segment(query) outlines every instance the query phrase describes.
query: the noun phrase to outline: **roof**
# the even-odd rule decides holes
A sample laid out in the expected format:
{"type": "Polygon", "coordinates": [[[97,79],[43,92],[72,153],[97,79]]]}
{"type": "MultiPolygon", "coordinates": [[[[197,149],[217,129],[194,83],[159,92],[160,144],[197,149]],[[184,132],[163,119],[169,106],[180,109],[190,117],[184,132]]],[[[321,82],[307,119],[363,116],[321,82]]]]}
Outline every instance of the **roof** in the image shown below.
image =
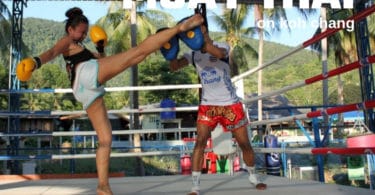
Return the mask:
{"type": "MultiPolygon", "coordinates": [[[[303,106],[301,107],[293,105],[289,101],[285,96],[281,95],[270,97],[262,100],[263,119],[265,120],[278,118],[283,117],[291,116],[292,114],[295,115],[311,112],[311,108],[308,108],[308,106],[303,106]]],[[[357,120],[363,120],[364,116],[363,111],[357,111],[343,112],[344,122],[353,122],[357,120]]],[[[249,110],[249,115],[251,119],[258,120],[258,101],[253,102],[246,105],[249,110]]],[[[252,98],[257,96],[257,94],[247,95],[247,98],[252,98]]],[[[335,121],[337,118],[337,114],[333,115],[332,116],[335,121]]]]}
{"type": "MultiPolygon", "coordinates": [[[[291,104],[287,98],[285,96],[281,95],[276,95],[278,96],[269,97],[265,99],[262,100],[262,107],[263,119],[271,119],[289,116],[294,115],[302,114],[302,112],[296,108],[295,109],[295,105],[291,104]]],[[[258,101],[256,101],[246,104],[246,105],[249,110],[248,113],[249,111],[250,118],[255,119],[259,118],[258,117],[258,101]]],[[[256,94],[252,94],[247,96],[247,98],[255,97],[258,95],[256,94]]]]}

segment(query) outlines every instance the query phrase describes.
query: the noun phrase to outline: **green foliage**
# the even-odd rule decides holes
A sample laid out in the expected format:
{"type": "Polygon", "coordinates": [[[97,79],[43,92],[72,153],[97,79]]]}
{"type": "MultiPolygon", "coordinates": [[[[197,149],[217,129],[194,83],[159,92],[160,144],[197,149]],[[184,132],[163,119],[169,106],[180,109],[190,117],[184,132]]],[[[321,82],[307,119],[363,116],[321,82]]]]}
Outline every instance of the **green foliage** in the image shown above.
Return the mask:
{"type": "MultiPolygon", "coordinates": [[[[163,59],[156,59],[150,59],[143,63],[138,66],[139,70],[142,74],[139,75],[139,85],[143,86],[166,85],[173,85],[192,84],[196,77],[195,72],[193,68],[186,68],[185,70],[176,72],[169,72],[169,63],[163,59]]],[[[151,103],[159,102],[163,99],[168,97],[174,100],[178,104],[190,104],[197,103],[198,97],[192,90],[180,89],[182,90],[171,90],[144,92],[142,102],[146,104],[151,103]]]]}
{"type": "MultiPolygon", "coordinates": [[[[33,56],[38,55],[43,52],[52,47],[65,33],[65,24],[62,22],[57,22],[52,20],[48,20],[35,18],[25,18],[23,21],[23,31],[22,38],[24,43],[27,48],[23,56],[33,56]]],[[[60,56],[50,62],[54,64],[60,64],[63,68],[65,64],[62,57],[60,56]]]]}
{"type": "Polygon", "coordinates": [[[31,79],[28,83],[30,88],[69,88],[70,86],[70,81],[69,81],[67,73],[58,65],[54,64],[47,64],[43,66],[39,69],[35,71],[34,71],[33,75],[31,79]]]}
{"type": "Polygon", "coordinates": [[[10,40],[11,34],[11,27],[10,22],[1,17],[1,14],[0,16],[0,37],[1,41],[0,46],[0,65],[4,65],[9,64],[9,58],[11,39],[10,40]]]}
{"type": "MultiPolygon", "coordinates": [[[[306,49],[294,54],[263,69],[263,83],[264,93],[290,85],[321,73],[321,63],[318,54],[306,49]]],[[[168,62],[163,59],[160,53],[156,52],[148,57],[145,61],[138,65],[139,77],[138,86],[144,86],[198,83],[197,75],[193,67],[189,66],[177,72],[171,73],[168,66],[168,62]]],[[[37,55],[53,46],[56,41],[64,35],[64,23],[34,18],[24,18],[23,42],[29,47],[27,56],[37,55]]],[[[69,88],[70,84],[65,69],[65,64],[62,58],[58,58],[35,72],[30,82],[22,83],[23,88],[69,88]]],[[[82,110],[82,105],[76,102],[72,94],[40,94],[26,94],[21,97],[21,109],[32,110],[44,109],[51,110],[82,110]]],[[[181,89],[183,90],[162,90],[140,91],[139,104],[159,103],[164,97],[169,97],[175,100],[178,105],[198,103],[198,90],[181,89]]],[[[322,105],[322,85],[320,81],[312,85],[288,91],[284,94],[294,105],[322,105]]],[[[358,71],[341,75],[344,82],[345,103],[360,102],[358,71]],[[348,92],[355,91],[355,93],[348,92]]],[[[129,105],[129,92],[110,92],[105,95],[105,99],[108,109],[119,109],[129,105]]],[[[264,64],[292,50],[293,48],[274,43],[265,42],[264,49],[264,64]]],[[[259,64],[253,53],[243,49],[241,56],[237,56],[238,64],[248,63],[240,67],[240,73],[253,69],[259,64]]],[[[130,68],[106,83],[105,87],[116,87],[129,86],[130,80],[130,68]]],[[[245,94],[257,93],[257,73],[244,77],[245,94]]],[[[335,104],[337,100],[337,78],[331,78],[329,82],[330,103],[335,104]]],[[[6,64],[0,67],[0,84],[2,89],[8,88],[8,70],[6,64]]],[[[173,23],[170,19],[168,14],[165,14],[166,20],[157,22],[156,26],[152,28],[148,25],[154,22],[142,23],[150,29],[142,33],[142,37],[160,26],[173,23]]],[[[117,40],[126,40],[126,44],[130,44],[130,40],[123,37],[129,37],[129,23],[125,22],[123,27],[125,35],[117,38],[117,40]]],[[[242,37],[242,40],[252,48],[257,49],[258,40],[242,37]]],[[[5,110],[8,106],[7,95],[0,95],[0,108],[5,110]]],[[[209,32],[215,41],[224,36],[219,32],[209,32]]],[[[144,12],[143,16],[148,19],[161,13],[144,12]]],[[[336,68],[332,55],[328,60],[329,69],[336,68]]],[[[181,43],[180,53],[181,55],[189,49],[181,43]]],[[[87,38],[84,43],[90,49],[94,48],[87,38]]],[[[114,50],[109,47],[107,51],[110,56],[114,50]]],[[[114,36],[110,40],[116,40],[114,36]]]]}
{"type": "MultiPolygon", "coordinates": [[[[344,86],[344,90],[343,93],[345,98],[344,99],[344,103],[347,104],[357,103],[362,101],[360,94],[361,94],[361,89],[359,85],[351,84],[347,84],[344,86]]],[[[338,99],[337,93],[337,89],[335,90],[333,90],[329,96],[329,101],[331,104],[335,104],[338,102],[337,97],[338,99]]]]}
{"type": "MultiPolygon", "coordinates": [[[[5,66],[0,65],[0,85],[1,89],[7,89],[8,87],[8,71],[9,71],[7,67],[5,66]]],[[[8,96],[5,94],[0,94],[0,109],[4,110],[8,108],[8,96]]]]}
{"type": "MultiPolygon", "coordinates": [[[[41,93],[26,93],[21,96],[21,109],[28,110],[71,110],[78,109],[81,107],[76,106],[76,102],[72,94],[63,94],[41,93]]],[[[28,83],[28,88],[35,89],[66,88],[70,88],[70,82],[65,71],[58,65],[46,64],[39,69],[33,73],[33,76],[28,83]]]]}
{"type": "Polygon", "coordinates": [[[148,18],[148,21],[156,27],[156,29],[158,29],[164,27],[169,27],[175,25],[174,17],[170,14],[162,11],[156,10],[149,10],[145,12],[144,11],[144,16],[148,18]]]}
{"type": "Polygon", "coordinates": [[[179,156],[177,155],[175,156],[155,156],[145,157],[144,156],[143,161],[145,165],[146,175],[169,175],[178,173],[179,165],[179,156]]]}

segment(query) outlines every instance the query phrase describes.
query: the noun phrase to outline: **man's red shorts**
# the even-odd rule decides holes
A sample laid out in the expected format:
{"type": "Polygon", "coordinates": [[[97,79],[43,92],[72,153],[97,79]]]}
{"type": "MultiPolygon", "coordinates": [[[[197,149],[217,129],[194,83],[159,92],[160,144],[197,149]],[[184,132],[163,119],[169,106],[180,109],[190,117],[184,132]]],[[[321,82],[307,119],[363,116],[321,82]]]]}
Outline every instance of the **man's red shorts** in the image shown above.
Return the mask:
{"type": "Polygon", "coordinates": [[[204,105],[200,105],[198,110],[198,114],[197,123],[200,124],[204,124],[212,128],[216,127],[218,123],[222,125],[225,132],[226,131],[232,131],[236,129],[244,126],[248,124],[249,123],[241,102],[226,106],[204,105]]]}

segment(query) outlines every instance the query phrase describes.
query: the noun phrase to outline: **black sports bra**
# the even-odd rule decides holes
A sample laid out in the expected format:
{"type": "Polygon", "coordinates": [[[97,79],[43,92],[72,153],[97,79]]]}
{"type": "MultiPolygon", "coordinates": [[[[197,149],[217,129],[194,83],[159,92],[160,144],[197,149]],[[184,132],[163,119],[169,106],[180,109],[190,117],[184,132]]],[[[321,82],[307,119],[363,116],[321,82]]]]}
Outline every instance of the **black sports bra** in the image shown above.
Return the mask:
{"type": "Polygon", "coordinates": [[[92,52],[85,48],[82,51],[76,54],[69,56],[63,56],[64,59],[66,63],[66,67],[69,77],[72,86],[73,86],[75,75],[75,71],[76,65],[77,65],[82,62],[87,61],[91,59],[96,59],[92,52]]]}

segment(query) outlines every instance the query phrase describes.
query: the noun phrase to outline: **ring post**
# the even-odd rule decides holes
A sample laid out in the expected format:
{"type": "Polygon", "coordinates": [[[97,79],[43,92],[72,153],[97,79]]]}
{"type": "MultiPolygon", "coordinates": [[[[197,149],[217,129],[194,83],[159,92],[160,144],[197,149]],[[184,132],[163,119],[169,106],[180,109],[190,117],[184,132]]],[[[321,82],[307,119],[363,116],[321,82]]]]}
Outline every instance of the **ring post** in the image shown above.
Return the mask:
{"type": "MultiPolygon", "coordinates": [[[[312,122],[314,133],[315,147],[320,148],[322,144],[321,143],[320,137],[319,124],[317,116],[312,119],[312,122]]],[[[318,169],[318,174],[320,183],[325,181],[324,176],[324,167],[323,156],[321,155],[317,155],[316,157],[318,169]]],[[[312,111],[315,111],[316,109],[317,108],[312,108],[312,111]]]]}

